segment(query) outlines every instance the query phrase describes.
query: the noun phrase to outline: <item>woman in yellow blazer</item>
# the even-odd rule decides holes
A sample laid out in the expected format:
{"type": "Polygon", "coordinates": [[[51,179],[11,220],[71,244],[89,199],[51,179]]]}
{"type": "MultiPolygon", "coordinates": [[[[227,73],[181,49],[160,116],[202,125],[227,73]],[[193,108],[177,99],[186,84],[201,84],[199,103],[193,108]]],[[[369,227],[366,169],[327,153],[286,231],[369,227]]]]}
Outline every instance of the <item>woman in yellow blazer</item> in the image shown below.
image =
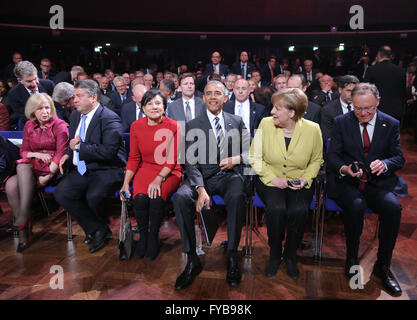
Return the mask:
{"type": "Polygon", "coordinates": [[[273,94],[272,99],[273,107],[271,111],[272,117],[263,118],[251,144],[249,162],[258,175],[255,181],[256,190],[265,205],[268,240],[270,247],[270,257],[265,270],[266,276],[272,276],[276,274],[282,259],[282,242],[287,226],[287,236],[285,244],[284,257],[287,269],[287,275],[296,280],[300,274],[296,264],[296,250],[302,238],[309,207],[313,192],[312,184],[323,162],[322,153],[323,146],[320,128],[316,123],[303,119],[308,103],[307,97],[299,88],[287,88],[273,94]]]}

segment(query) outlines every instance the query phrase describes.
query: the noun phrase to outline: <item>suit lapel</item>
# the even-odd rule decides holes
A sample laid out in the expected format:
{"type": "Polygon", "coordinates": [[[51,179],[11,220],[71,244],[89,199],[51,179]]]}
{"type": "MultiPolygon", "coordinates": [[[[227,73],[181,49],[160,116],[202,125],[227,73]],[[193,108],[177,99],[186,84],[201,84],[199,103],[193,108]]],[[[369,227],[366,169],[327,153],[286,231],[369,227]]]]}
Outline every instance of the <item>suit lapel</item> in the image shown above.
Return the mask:
{"type": "Polygon", "coordinates": [[[246,128],[251,131],[249,132],[254,132],[254,125],[256,113],[256,109],[254,104],[252,103],[254,102],[250,102],[250,128],[246,128]]]}
{"type": "Polygon", "coordinates": [[[179,105],[179,107],[177,111],[178,113],[178,119],[184,119],[184,121],[186,120],[186,116],[184,111],[184,107],[185,103],[183,98],[181,98],[179,102],[181,102],[177,105],[179,105]]]}
{"type": "Polygon", "coordinates": [[[341,105],[340,100],[338,100],[337,107],[336,109],[335,107],[336,112],[336,116],[343,114],[343,110],[341,105]]]}
{"type": "Polygon", "coordinates": [[[387,126],[381,114],[377,110],[377,115],[375,123],[375,126],[371,143],[368,155],[368,158],[372,158],[370,156],[375,149],[376,151],[378,142],[383,140],[383,129],[387,126]]]}
{"type": "Polygon", "coordinates": [[[88,141],[92,133],[100,121],[100,116],[103,109],[104,108],[100,105],[99,105],[88,127],[86,134],[86,139],[84,140],[88,141]]]}
{"type": "MultiPolygon", "coordinates": [[[[301,135],[302,135],[303,127],[302,128],[304,121],[305,120],[301,119],[300,120],[296,122],[296,124],[293,135],[289,144],[287,153],[289,157],[292,154],[299,140],[301,135]]],[[[280,140],[284,143],[284,150],[286,150],[285,142],[285,138],[280,140]]]]}
{"type": "Polygon", "coordinates": [[[350,122],[349,120],[350,125],[349,132],[344,133],[347,135],[352,135],[354,141],[354,145],[358,147],[359,154],[361,155],[361,160],[364,160],[364,157],[363,144],[359,127],[359,123],[356,117],[352,111],[349,115],[350,122]]]}

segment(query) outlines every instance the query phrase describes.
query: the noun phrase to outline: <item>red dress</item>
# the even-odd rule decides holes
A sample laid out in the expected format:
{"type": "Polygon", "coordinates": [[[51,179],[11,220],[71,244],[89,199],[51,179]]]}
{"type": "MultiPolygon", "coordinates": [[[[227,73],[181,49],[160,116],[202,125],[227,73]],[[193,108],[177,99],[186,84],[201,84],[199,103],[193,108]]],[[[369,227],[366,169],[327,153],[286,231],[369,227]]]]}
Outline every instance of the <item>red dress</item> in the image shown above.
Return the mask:
{"type": "Polygon", "coordinates": [[[161,171],[163,167],[167,167],[172,170],[161,185],[161,196],[165,202],[167,197],[177,190],[182,180],[182,168],[178,161],[178,147],[180,144],[182,136],[180,126],[176,121],[166,117],[162,117],[162,122],[154,126],[148,125],[146,116],[133,122],[130,131],[130,152],[126,168],[126,170],[130,170],[135,173],[133,184],[134,197],[138,194],[148,194],[148,186],[156,177],[161,171]]]}
{"type": "Polygon", "coordinates": [[[59,165],[59,162],[67,149],[69,141],[69,136],[66,123],[62,120],[55,116],[56,117],[51,118],[49,122],[45,124],[46,128],[42,129],[36,121],[32,120],[27,121],[24,127],[22,145],[20,151],[21,159],[16,162],[19,163],[30,163],[33,171],[36,177],[43,176],[49,174],[49,165],[37,158],[27,158],[28,152],[38,152],[47,153],[52,156],[52,161],[59,165]]]}

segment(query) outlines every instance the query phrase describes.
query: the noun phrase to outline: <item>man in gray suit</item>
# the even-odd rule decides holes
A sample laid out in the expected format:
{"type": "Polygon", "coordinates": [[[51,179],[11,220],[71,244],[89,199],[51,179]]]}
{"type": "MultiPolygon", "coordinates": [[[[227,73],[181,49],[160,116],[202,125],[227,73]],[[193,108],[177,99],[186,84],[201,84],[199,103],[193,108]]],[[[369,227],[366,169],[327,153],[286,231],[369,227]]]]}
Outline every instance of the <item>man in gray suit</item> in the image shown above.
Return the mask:
{"type": "Polygon", "coordinates": [[[250,135],[241,117],[223,112],[223,105],[227,100],[226,89],[220,81],[209,81],[205,88],[203,99],[207,108],[198,117],[186,123],[187,134],[186,143],[186,156],[185,166],[188,178],[173,196],[173,202],[182,242],[182,251],[187,254],[188,261],[185,269],[177,279],[175,285],[175,289],[184,289],[192,284],[193,280],[202,270],[202,265],[196,253],[196,242],[194,224],[194,216],[196,212],[210,209],[210,196],[217,194],[223,197],[226,206],[227,218],[228,252],[226,281],[232,286],[239,284],[241,279],[241,273],[238,261],[237,251],[241,235],[245,210],[245,185],[241,170],[241,163],[247,163],[247,157],[250,141],[250,135]]]}
{"type": "Polygon", "coordinates": [[[182,131],[183,136],[186,136],[185,129],[185,123],[199,116],[204,109],[205,111],[205,105],[203,99],[195,96],[195,80],[194,76],[190,73],[184,73],[179,80],[182,94],[182,98],[176,100],[168,105],[166,112],[166,115],[170,118],[180,123],[182,131]]]}

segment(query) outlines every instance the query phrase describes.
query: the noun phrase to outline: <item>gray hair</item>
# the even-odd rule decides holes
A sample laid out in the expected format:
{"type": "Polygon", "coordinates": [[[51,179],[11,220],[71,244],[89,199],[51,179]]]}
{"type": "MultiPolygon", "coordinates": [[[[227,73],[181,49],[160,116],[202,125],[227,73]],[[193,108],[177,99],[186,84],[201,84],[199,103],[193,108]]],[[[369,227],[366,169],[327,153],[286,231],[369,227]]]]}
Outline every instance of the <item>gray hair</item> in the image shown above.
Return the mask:
{"type": "Polygon", "coordinates": [[[352,98],[356,95],[364,95],[369,92],[374,95],[375,99],[379,99],[379,92],[377,88],[374,84],[368,83],[360,83],[356,85],[352,92],[352,98]]]}
{"type": "Polygon", "coordinates": [[[73,95],[74,90],[74,86],[66,82],[59,82],[55,87],[53,92],[52,99],[57,102],[64,101],[68,101],[73,95]]]}
{"type": "Polygon", "coordinates": [[[87,93],[88,91],[89,96],[91,96],[95,94],[98,98],[100,95],[100,90],[98,85],[96,81],[89,79],[84,79],[86,80],[81,80],[77,81],[74,87],[74,88],[79,89],[86,89],[87,93]]]}
{"type": "Polygon", "coordinates": [[[210,84],[215,84],[221,87],[222,90],[225,95],[227,94],[226,92],[226,88],[223,83],[217,80],[210,80],[209,82],[208,80],[206,87],[210,84]]]}
{"type": "Polygon", "coordinates": [[[147,74],[143,76],[145,77],[144,78],[148,77],[149,78],[150,77],[153,81],[153,76],[151,74],[147,74]]]}
{"type": "Polygon", "coordinates": [[[79,66],[75,66],[77,65],[73,66],[71,69],[71,72],[78,72],[76,73],[84,72],[84,71],[83,67],[79,66]]]}
{"type": "Polygon", "coordinates": [[[16,77],[22,79],[23,75],[30,75],[37,74],[37,70],[35,66],[29,61],[21,61],[16,65],[14,69],[14,73],[16,77]]]}
{"type": "Polygon", "coordinates": [[[116,76],[113,81],[113,83],[116,87],[116,83],[119,82],[123,82],[121,83],[126,84],[125,79],[121,76],[116,76]]]}

